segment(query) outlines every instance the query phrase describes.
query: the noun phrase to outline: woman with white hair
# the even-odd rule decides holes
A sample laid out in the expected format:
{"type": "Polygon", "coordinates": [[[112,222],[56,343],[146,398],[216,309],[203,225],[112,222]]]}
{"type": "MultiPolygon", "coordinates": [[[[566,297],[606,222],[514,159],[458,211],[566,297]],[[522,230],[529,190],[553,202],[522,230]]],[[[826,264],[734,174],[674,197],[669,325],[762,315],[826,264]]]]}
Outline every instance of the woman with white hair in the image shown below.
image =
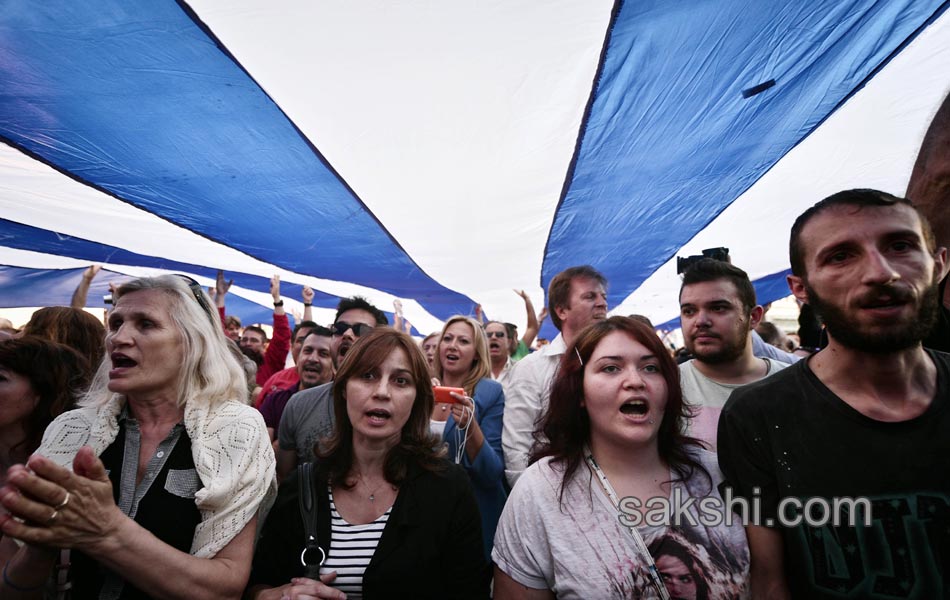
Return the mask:
{"type": "MultiPolygon", "coordinates": [[[[4,544],[23,543],[3,568],[0,593],[3,598],[39,598],[54,567],[69,563],[72,598],[231,598],[240,596],[249,573],[258,510],[276,488],[273,454],[261,415],[240,400],[246,394],[243,371],[227,348],[220,319],[199,285],[187,278],[172,275],[134,280],[118,288],[115,309],[109,314],[106,341],[107,355],[79,409],[62,414],[48,428],[38,451],[26,464],[10,467],[0,501],[12,515],[0,518],[4,544]],[[58,549],[71,549],[71,557],[57,565],[58,549]]],[[[69,580],[59,571],[53,581],[62,584],[69,580]]]]}

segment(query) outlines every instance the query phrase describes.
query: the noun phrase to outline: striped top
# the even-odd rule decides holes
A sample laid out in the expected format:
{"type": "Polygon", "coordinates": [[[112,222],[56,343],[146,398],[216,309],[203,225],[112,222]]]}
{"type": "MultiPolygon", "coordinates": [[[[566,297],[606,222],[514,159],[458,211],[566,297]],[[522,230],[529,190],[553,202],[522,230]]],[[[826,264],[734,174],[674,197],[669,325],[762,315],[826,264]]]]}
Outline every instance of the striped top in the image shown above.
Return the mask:
{"type": "Polygon", "coordinates": [[[375,551],[392,510],[391,505],[385,513],[369,524],[354,525],[345,521],[338,512],[334,502],[332,488],[329,493],[331,516],[331,540],[327,558],[320,570],[321,575],[335,571],[337,576],[330,586],[346,593],[348,599],[362,599],[362,583],[363,575],[375,551]]]}

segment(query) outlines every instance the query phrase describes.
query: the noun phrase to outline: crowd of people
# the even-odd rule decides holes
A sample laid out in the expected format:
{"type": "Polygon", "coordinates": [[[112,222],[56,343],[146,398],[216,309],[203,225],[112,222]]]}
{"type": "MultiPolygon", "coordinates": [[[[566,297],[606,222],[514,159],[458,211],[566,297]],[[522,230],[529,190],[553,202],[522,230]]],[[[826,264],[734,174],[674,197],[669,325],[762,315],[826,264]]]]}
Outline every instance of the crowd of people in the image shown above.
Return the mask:
{"type": "Polygon", "coordinates": [[[950,589],[950,477],[942,462],[950,449],[950,293],[946,291],[950,229],[936,214],[950,174],[950,103],[945,103],[928,134],[906,199],[870,189],[842,190],[801,213],[789,233],[790,291],[822,325],[794,344],[766,326],[750,277],[724,253],[692,262],[684,271],[678,298],[685,351],[678,357],[642,315],[608,315],[607,279],[591,265],[572,267],[552,277],[540,315],[522,291],[529,322],[522,337],[511,324],[458,314],[421,341],[410,337],[398,306],[396,324],[363,297],[341,299],[332,325],[313,321],[309,287],[302,294],[306,311],[291,329],[276,276],[270,281],[274,307],[271,333],[225,313],[229,284],[221,273],[211,291],[178,274],[134,279],[115,287],[105,326],[79,308],[97,268],[89,268],[71,307],[42,308],[20,332],[0,334],[0,598],[458,598],[537,599],[940,598],[950,589]],[[560,331],[556,338],[530,350],[545,317],[560,331]]]}

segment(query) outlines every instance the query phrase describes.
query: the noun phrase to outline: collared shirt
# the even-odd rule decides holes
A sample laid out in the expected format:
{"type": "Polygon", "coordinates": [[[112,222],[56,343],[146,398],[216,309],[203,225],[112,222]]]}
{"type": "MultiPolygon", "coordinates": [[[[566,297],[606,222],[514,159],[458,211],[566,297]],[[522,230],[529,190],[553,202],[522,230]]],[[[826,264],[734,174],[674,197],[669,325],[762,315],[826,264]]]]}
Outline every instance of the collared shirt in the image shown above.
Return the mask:
{"type": "MultiPolygon", "coordinates": [[[[141,448],[141,432],[138,421],[124,407],[118,418],[119,432],[114,442],[102,453],[101,458],[112,482],[114,499],[121,511],[166,544],[186,553],[191,549],[195,529],[201,521],[201,515],[195,503],[195,495],[202,486],[194,467],[190,441],[183,423],[176,424],[157,448],[149,461],[141,481],[136,482],[141,448]]],[[[102,600],[121,598],[148,598],[147,594],[126,582],[121,575],[105,568],[79,551],[74,551],[72,558],[73,598],[98,598],[102,600]]]]}
{"type": "Polygon", "coordinates": [[[514,362],[510,356],[506,360],[506,362],[503,368],[496,378],[493,371],[491,371],[491,378],[499,382],[507,392],[507,385],[510,378],[511,372],[514,362]]]}
{"type": "Polygon", "coordinates": [[[567,348],[560,333],[551,343],[514,364],[505,388],[505,406],[502,443],[505,458],[506,478],[512,487],[523,470],[527,467],[529,453],[534,443],[533,434],[538,420],[547,408],[549,399],[550,389],[560,361],[567,348]]]}

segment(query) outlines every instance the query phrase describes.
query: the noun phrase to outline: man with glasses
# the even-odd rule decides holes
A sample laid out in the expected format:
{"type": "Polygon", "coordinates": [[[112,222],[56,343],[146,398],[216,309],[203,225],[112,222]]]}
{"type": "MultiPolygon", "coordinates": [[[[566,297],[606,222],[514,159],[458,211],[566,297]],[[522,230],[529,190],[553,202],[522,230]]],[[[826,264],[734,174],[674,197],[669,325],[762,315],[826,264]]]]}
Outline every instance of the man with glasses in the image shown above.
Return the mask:
{"type": "Polygon", "coordinates": [[[489,356],[491,364],[491,377],[505,386],[508,380],[514,362],[512,354],[517,346],[515,339],[514,327],[509,324],[496,321],[489,321],[484,328],[489,347],[489,356]]]}
{"type": "MultiPolygon", "coordinates": [[[[283,411],[278,430],[277,471],[280,479],[289,474],[300,462],[310,462],[313,458],[313,448],[318,439],[329,434],[334,424],[332,396],[332,381],[316,387],[298,392],[291,397],[283,411]]],[[[330,352],[334,367],[338,368],[341,361],[357,339],[379,325],[388,325],[388,320],[384,313],[361,297],[343,298],[338,305],[335,321],[331,329],[330,352]]]]}

